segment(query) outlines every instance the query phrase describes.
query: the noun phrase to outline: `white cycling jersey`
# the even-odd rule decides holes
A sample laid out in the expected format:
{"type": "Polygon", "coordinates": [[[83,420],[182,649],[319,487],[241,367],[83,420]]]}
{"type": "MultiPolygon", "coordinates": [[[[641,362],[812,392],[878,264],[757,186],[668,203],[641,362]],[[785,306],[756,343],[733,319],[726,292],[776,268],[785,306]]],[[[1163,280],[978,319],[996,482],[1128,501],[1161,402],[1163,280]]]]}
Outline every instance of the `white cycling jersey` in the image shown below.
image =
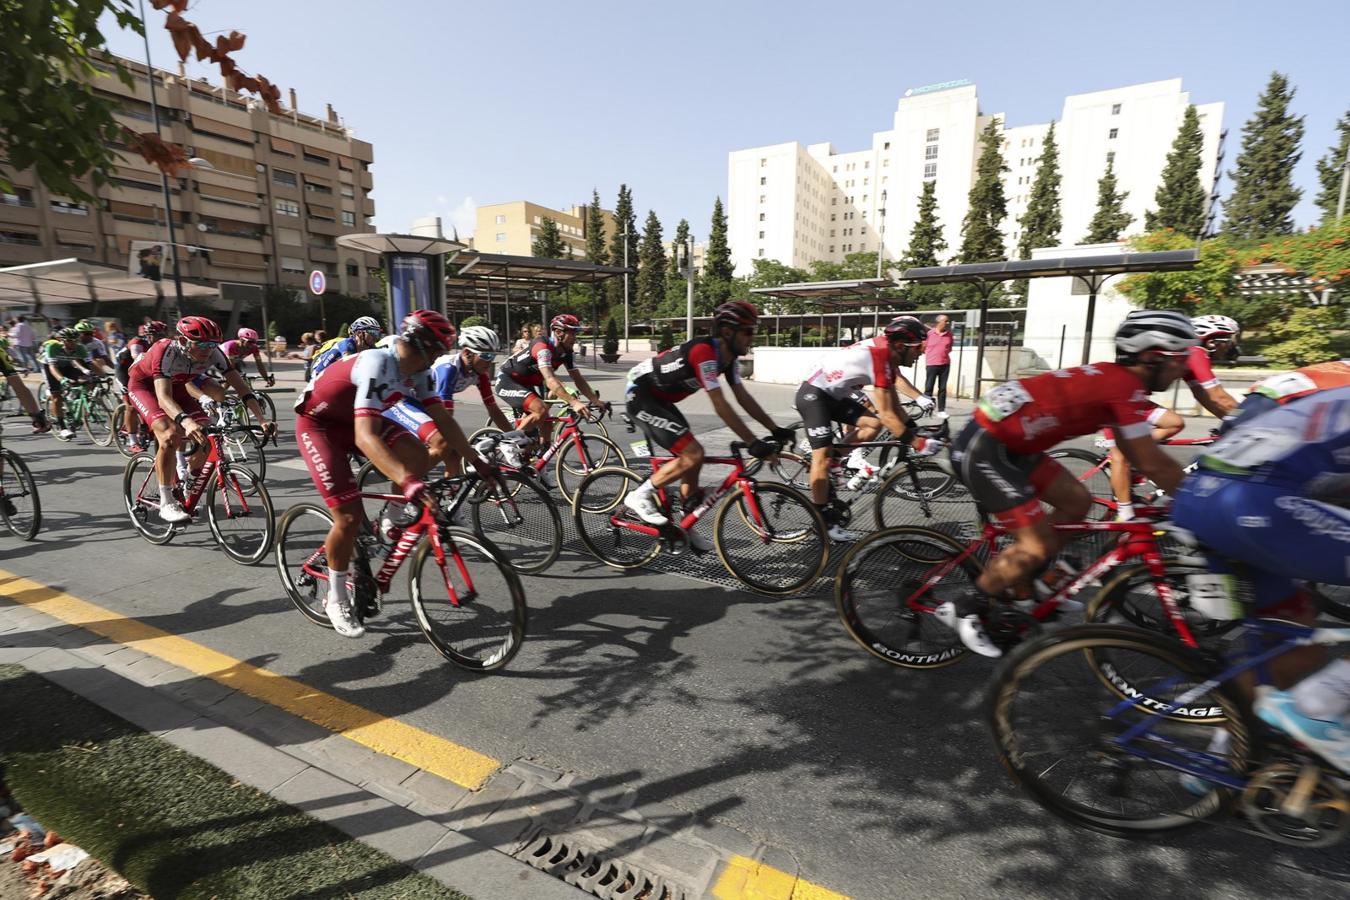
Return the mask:
{"type": "Polygon", "coordinates": [[[896,384],[895,374],[890,362],[890,350],[885,338],[879,336],[827,354],[819,366],[805,381],[837,399],[847,398],[859,388],[868,385],[884,389],[896,384]]]}

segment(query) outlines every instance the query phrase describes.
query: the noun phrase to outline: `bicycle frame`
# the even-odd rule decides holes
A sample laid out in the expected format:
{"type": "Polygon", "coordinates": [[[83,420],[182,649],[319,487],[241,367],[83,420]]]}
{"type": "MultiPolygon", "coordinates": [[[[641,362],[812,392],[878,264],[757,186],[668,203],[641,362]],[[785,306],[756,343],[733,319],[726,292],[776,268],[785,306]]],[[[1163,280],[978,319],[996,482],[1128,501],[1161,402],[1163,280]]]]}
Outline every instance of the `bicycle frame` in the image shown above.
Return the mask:
{"type": "MultiPolygon", "coordinates": [[[[703,465],[720,465],[732,467],[733,471],[729,473],[718,487],[704,496],[695,508],[686,512],[678,524],[679,528],[686,531],[717,505],[733,489],[739,487],[744,489],[749,512],[757,533],[762,535],[761,540],[767,542],[771,539],[764,525],[765,521],[754,492],[755,481],[750,475],[748,467],[740,457],[708,457],[704,459],[703,465]]],[[[611,524],[651,536],[662,536],[665,526],[654,526],[622,519],[619,512],[610,515],[611,524]]],[[[662,465],[674,462],[675,456],[651,457],[653,473],[662,465]]],[[[666,490],[662,487],[657,489],[663,505],[669,500],[666,490]]]]}
{"type": "Polygon", "coordinates": [[[537,457],[525,465],[541,473],[555,455],[570,441],[577,446],[577,450],[584,460],[585,447],[583,439],[584,433],[581,428],[579,418],[574,415],[552,416],[547,414],[542,421],[548,424],[563,423],[562,427],[557,429],[551,442],[537,457]]]}
{"type": "MultiPolygon", "coordinates": [[[[1213,444],[1219,439],[1217,435],[1212,434],[1207,436],[1185,438],[1175,437],[1159,442],[1159,446],[1205,446],[1213,444]]],[[[1075,479],[1082,483],[1099,474],[1110,475],[1110,454],[1102,451],[1097,463],[1075,479]]],[[[1093,504],[1106,507],[1113,512],[1117,509],[1119,502],[1114,496],[1100,497],[1093,495],[1092,500],[1093,504]]],[[[1183,472],[1189,474],[1197,469],[1198,457],[1183,467],[1183,472]]],[[[1137,472],[1133,472],[1133,484],[1144,484],[1148,482],[1148,478],[1137,472]]]]}
{"type": "MultiPolygon", "coordinates": [[[[193,513],[214,478],[218,485],[222,489],[227,512],[232,501],[238,503],[242,513],[250,512],[248,500],[241,491],[233,498],[226,488],[225,477],[231,463],[221,454],[219,436],[210,432],[206,435],[208,450],[206,460],[183,491],[183,505],[186,512],[193,513]]],[[[152,481],[157,492],[156,469],[152,466],[147,473],[145,481],[138,491],[137,500],[152,508],[159,508],[158,496],[148,497],[144,494],[152,481]]]]}

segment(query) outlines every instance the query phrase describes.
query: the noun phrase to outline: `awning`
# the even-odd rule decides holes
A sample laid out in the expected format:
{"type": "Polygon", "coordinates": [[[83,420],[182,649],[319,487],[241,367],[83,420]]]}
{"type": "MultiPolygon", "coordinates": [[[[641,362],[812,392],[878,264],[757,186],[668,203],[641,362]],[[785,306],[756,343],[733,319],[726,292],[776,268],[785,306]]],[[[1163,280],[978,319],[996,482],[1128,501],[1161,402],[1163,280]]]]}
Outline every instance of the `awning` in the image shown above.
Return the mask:
{"type": "MultiPolygon", "coordinates": [[[[67,258],[0,269],[0,303],[9,306],[33,306],[37,300],[49,304],[71,304],[119,300],[156,301],[159,296],[153,282],[143,278],[130,276],[125,268],[119,268],[67,258]]],[[[215,297],[218,292],[216,288],[192,283],[185,280],[182,284],[184,297],[215,297]]],[[[161,282],[169,290],[173,289],[170,282],[161,282]]]]}

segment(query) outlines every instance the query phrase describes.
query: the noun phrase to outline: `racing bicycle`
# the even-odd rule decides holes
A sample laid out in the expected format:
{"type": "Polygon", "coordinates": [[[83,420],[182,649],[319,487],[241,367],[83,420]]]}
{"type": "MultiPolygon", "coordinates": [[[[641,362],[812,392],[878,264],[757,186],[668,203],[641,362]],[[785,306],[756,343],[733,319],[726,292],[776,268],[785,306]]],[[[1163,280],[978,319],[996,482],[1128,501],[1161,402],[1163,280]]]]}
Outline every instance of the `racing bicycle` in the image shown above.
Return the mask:
{"type": "MultiPolygon", "coordinates": [[[[607,436],[582,430],[585,423],[611,414],[611,407],[606,405],[601,407],[589,406],[584,414],[568,408],[558,416],[547,415],[546,421],[562,427],[554,427],[552,443],[539,454],[519,467],[518,471],[529,475],[528,469],[540,475],[552,462],[558,489],[569,505],[573,503],[578,485],[590,474],[603,466],[624,465],[625,461],[622,450],[607,436]]],[[[485,436],[503,433],[495,427],[485,427],[469,435],[469,442],[474,445],[485,436]]]]}
{"type": "MultiPolygon", "coordinates": [[[[36,484],[30,471],[19,455],[3,445],[3,441],[0,437],[0,518],[11,533],[25,541],[33,540],[41,526],[42,520],[41,506],[36,484]]],[[[4,429],[0,427],[0,435],[4,429]]]]}

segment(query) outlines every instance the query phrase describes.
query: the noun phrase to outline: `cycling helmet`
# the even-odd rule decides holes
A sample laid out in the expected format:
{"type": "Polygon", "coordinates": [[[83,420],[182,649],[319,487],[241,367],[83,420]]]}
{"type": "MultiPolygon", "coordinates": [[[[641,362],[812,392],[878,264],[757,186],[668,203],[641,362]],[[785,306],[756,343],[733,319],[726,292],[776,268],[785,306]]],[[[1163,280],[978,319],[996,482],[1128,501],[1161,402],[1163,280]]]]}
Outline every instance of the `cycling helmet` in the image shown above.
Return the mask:
{"type": "Polygon", "coordinates": [[[460,347],[468,349],[477,353],[495,353],[500,352],[501,346],[499,338],[495,331],[484,326],[471,326],[460,332],[458,342],[460,347]]]}
{"type": "Polygon", "coordinates": [[[914,316],[903,315],[895,318],[885,326],[883,332],[888,342],[901,342],[907,345],[914,346],[922,344],[928,333],[928,328],[914,316]]]}
{"type": "Polygon", "coordinates": [[[1236,321],[1230,317],[1221,315],[1204,315],[1190,320],[1201,341],[1205,341],[1215,338],[1235,338],[1240,332],[1240,327],[1236,321]]]}
{"type": "Polygon", "coordinates": [[[349,327],[349,333],[356,333],[361,332],[382,335],[383,331],[382,327],[378,321],[372,317],[368,316],[362,316],[353,321],[349,327]]]}
{"type": "Polygon", "coordinates": [[[153,320],[138,327],[138,336],[143,337],[154,337],[161,336],[167,333],[168,327],[166,323],[157,320],[153,320]]]}
{"type": "Polygon", "coordinates": [[[1117,353],[1122,356],[1132,356],[1148,350],[1181,351],[1197,345],[1200,340],[1189,318],[1179,312],[1168,310],[1137,310],[1129,313],[1116,331],[1115,341],[1117,353]]]}
{"type": "Polygon", "coordinates": [[[550,321],[550,330],[577,332],[582,328],[580,321],[575,315],[567,314],[561,314],[556,316],[550,321]]]}
{"type": "Polygon", "coordinates": [[[247,342],[255,342],[259,341],[259,335],[253,328],[241,327],[237,333],[237,340],[247,342]]]}
{"type": "Polygon", "coordinates": [[[73,330],[79,333],[91,333],[95,332],[95,327],[90,323],[86,321],[80,321],[75,325],[73,330]]]}
{"type": "Polygon", "coordinates": [[[196,341],[221,342],[222,334],[220,327],[212,319],[202,316],[187,316],[180,319],[177,324],[177,334],[187,340],[196,341]]]}
{"type": "Polygon", "coordinates": [[[74,328],[69,327],[65,327],[58,330],[55,334],[56,338],[63,341],[73,341],[78,340],[79,334],[74,328]]]}
{"type": "Polygon", "coordinates": [[[759,318],[759,312],[753,304],[745,301],[729,301],[718,306],[713,314],[716,326],[727,325],[735,328],[756,326],[759,318]]]}
{"type": "Polygon", "coordinates": [[[403,320],[399,334],[430,361],[451,350],[457,333],[454,325],[441,313],[430,310],[415,310],[403,320]]]}

